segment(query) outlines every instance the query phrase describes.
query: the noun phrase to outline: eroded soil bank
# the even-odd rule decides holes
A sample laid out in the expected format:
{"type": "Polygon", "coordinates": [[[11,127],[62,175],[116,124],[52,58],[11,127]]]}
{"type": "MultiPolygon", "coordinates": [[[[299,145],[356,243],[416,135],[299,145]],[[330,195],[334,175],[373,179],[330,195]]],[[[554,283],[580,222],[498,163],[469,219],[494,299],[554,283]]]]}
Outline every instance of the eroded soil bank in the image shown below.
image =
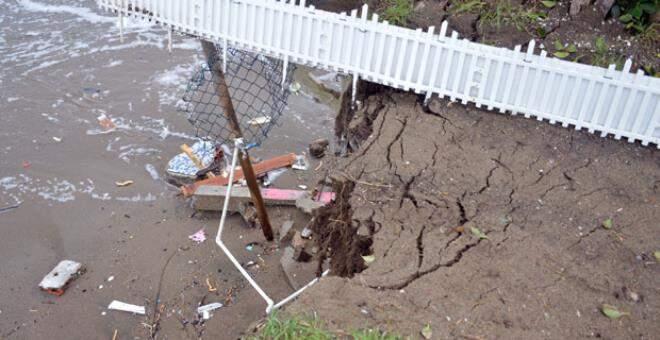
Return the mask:
{"type": "Polygon", "coordinates": [[[288,314],[315,314],[333,329],[347,331],[368,326],[417,337],[425,324],[430,323],[435,338],[496,339],[579,338],[650,339],[660,332],[659,266],[652,255],[660,243],[658,202],[660,198],[660,158],[657,150],[608,139],[523,118],[487,112],[434,99],[425,111],[414,96],[389,91],[369,96],[348,124],[350,139],[361,146],[346,158],[337,158],[328,176],[340,182],[350,183],[351,195],[340,195],[338,214],[348,218],[328,218],[327,228],[368,238],[375,260],[363,271],[353,264],[363,253],[364,242],[349,242],[341,252],[330,250],[332,268],[343,268],[345,277],[329,277],[318,284],[287,310],[288,314]],[[610,320],[599,311],[605,302],[631,314],[618,320],[610,320]],[[614,228],[607,230],[600,224],[612,217],[614,228]],[[470,230],[479,229],[487,238],[478,238],[470,230]]]}

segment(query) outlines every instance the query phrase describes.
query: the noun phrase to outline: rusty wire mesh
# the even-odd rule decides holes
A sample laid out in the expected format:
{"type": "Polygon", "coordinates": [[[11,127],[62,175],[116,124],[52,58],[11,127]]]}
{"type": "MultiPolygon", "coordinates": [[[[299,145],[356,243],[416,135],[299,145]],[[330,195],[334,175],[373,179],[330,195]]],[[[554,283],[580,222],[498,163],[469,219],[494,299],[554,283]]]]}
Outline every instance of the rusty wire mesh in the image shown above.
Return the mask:
{"type": "MultiPolygon", "coordinates": [[[[283,84],[283,72],[282,61],[251,52],[228,48],[227,52],[225,78],[245,143],[248,147],[260,145],[281,117],[286,106],[294,67],[290,64],[283,84]]],[[[212,71],[214,67],[223,68],[223,52],[221,47],[217,46],[217,58],[205,65],[191,78],[183,97],[183,102],[179,108],[186,113],[195,130],[197,137],[219,144],[227,143],[234,137],[232,128],[225,115],[225,109],[217,92],[218,76],[212,71]]]]}

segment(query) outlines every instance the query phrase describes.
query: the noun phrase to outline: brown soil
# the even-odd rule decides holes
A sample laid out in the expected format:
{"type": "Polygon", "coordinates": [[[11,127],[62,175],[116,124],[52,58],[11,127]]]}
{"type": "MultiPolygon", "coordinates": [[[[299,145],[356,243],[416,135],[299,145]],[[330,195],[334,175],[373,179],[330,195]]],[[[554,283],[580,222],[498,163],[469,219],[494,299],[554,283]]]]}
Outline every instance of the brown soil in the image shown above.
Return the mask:
{"type": "Polygon", "coordinates": [[[347,158],[337,158],[329,177],[336,179],[336,189],[352,189],[350,196],[343,193],[329,215],[332,220],[315,228],[323,246],[330,246],[332,267],[348,278],[334,276],[323,280],[287,309],[290,314],[315,314],[333,329],[347,331],[368,326],[418,337],[423,325],[430,323],[435,338],[494,339],[571,338],[650,339],[660,332],[660,294],[657,282],[660,267],[652,255],[660,243],[658,230],[660,191],[660,162],[659,151],[525,119],[487,112],[434,99],[426,111],[413,96],[389,91],[368,97],[349,123],[362,145],[347,158]],[[376,259],[363,272],[354,260],[363,253],[364,237],[372,238],[371,250],[376,259]],[[599,309],[606,302],[632,314],[617,320],[609,320],[599,309]],[[471,232],[475,227],[489,237],[481,240],[471,232]],[[609,217],[615,222],[611,230],[600,226],[609,217]]]}

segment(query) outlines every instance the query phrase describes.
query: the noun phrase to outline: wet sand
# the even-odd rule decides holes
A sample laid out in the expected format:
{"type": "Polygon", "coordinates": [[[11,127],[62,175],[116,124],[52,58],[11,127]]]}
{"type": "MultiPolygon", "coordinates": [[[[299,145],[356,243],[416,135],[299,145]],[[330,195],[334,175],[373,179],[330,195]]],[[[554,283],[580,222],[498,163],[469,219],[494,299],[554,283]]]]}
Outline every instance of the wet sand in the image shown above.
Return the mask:
{"type": "MultiPolygon", "coordinates": [[[[120,42],[115,19],[97,10],[94,1],[20,1],[0,4],[0,208],[21,204],[17,208],[0,212],[0,245],[2,288],[0,292],[0,336],[4,338],[111,338],[116,328],[119,338],[148,338],[158,324],[157,338],[211,337],[235,338],[264,313],[265,304],[247,284],[213,242],[219,218],[218,214],[197,214],[163,178],[167,161],[177,153],[181,143],[194,144],[193,128],[175,107],[192,73],[202,62],[200,43],[188,37],[175,36],[173,53],[167,53],[166,32],[139,22],[128,22],[124,42],[120,42]],[[64,295],[56,298],[39,290],[36,284],[62,259],[80,261],[88,271],[72,283],[64,295]],[[197,305],[212,302],[229,303],[203,324],[193,325],[197,305]],[[112,299],[147,306],[147,316],[138,316],[106,309],[112,299]],[[96,118],[103,115],[114,119],[118,129],[103,134],[96,118]],[[197,246],[186,237],[204,227],[210,239],[197,246]],[[134,180],[132,186],[117,188],[115,181],[134,180]],[[145,168],[150,165],[160,174],[156,180],[145,168]],[[210,293],[205,282],[207,278],[219,291],[210,293]],[[155,301],[166,307],[156,312],[155,301]]],[[[332,137],[334,110],[318,102],[303,88],[302,95],[292,96],[279,126],[253,155],[263,158],[289,152],[302,153],[311,139],[332,137]]],[[[263,241],[260,231],[246,228],[240,218],[232,215],[227,224],[226,241],[241,262],[257,261],[261,250],[245,251],[245,245],[252,241],[263,241]]],[[[263,263],[253,273],[277,299],[292,292],[279,268],[279,249],[263,255],[263,263]]],[[[304,183],[311,187],[312,170],[304,173],[288,170],[274,185],[290,189],[304,183]]],[[[308,218],[292,208],[270,208],[276,230],[284,219],[294,218],[299,226],[308,218]]],[[[302,269],[301,282],[312,276],[312,270],[302,269]]]]}

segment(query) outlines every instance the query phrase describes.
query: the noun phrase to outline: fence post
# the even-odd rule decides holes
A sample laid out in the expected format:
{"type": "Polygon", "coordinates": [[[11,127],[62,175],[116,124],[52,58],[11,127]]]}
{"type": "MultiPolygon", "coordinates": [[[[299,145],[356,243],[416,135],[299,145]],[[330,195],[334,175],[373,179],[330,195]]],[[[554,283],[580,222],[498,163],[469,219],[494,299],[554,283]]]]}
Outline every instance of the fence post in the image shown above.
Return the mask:
{"type": "MultiPolygon", "coordinates": [[[[265,206],[247,150],[239,150],[239,157],[245,178],[251,194],[265,238],[269,241],[273,240],[273,233],[265,206]]],[[[221,68],[216,66],[211,68],[210,62],[209,65],[212,73],[218,77],[217,93],[226,116],[233,131],[234,138],[242,138],[242,133],[239,122],[237,118],[225,79],[225,75],[221,68]]],[[[201,40],[203,49],[205,56],[209,62],[213,60],[217,57],[217,50],[214,44],[205,40],[201,40]]]]}

